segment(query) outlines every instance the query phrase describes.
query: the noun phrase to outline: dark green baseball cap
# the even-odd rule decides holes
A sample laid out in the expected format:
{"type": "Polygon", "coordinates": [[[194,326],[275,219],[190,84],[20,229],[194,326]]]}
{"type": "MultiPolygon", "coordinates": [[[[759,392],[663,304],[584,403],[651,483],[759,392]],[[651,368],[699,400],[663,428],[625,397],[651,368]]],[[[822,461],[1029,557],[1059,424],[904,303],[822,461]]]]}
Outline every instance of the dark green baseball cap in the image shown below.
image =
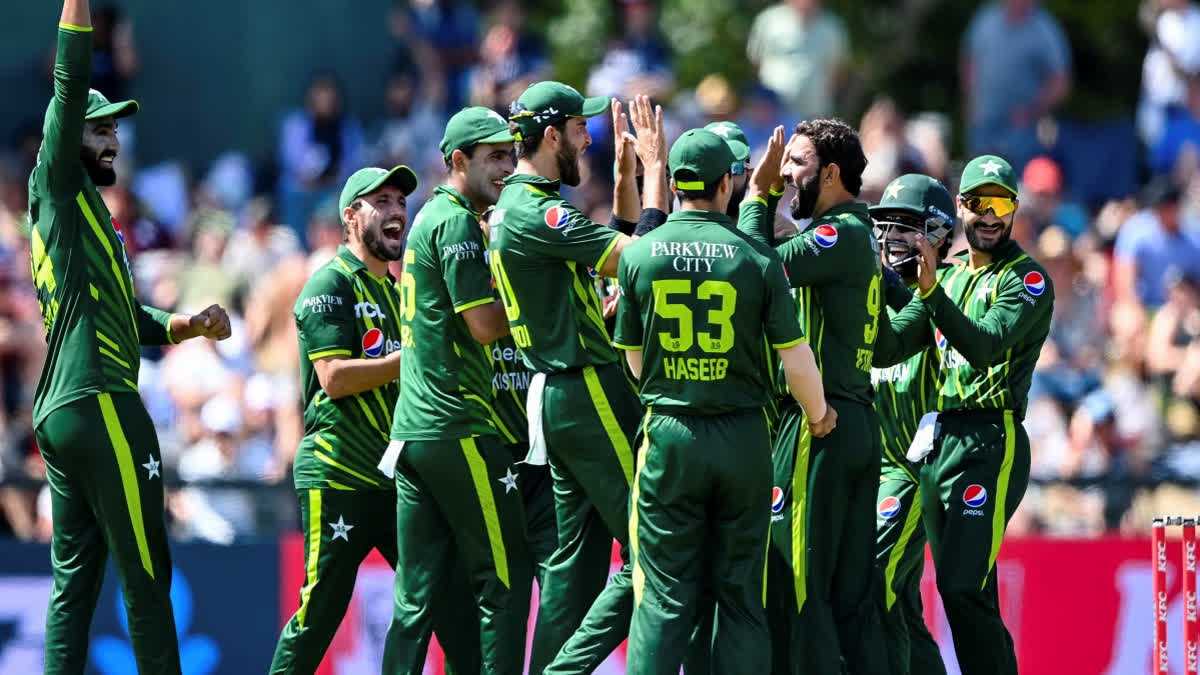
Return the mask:
{"type": "Polygon", "coordinates": [[[495,143],[510,142],[515,139],[510,132],[508,122],[499,114],[488,108],[480,106],[464,108],[449,119],[439,147],[444,157],[448,159],[454,150],[465,149],[479,143],[495,143]]]}
{"type": "Polygon", "coordinates": [[[913,173],[902,175],[888,184],[879,203],[869,208],[873,216],[892,211],[902,211],[925,219],[940,218],[953,226],[956,209],[954,201],[946,187],[940,182],[926,175],[913,173]]]}
{"type": "Polygon", "coordinates": [[[736,161],[745,162],[749,160],[750,154],[750,147],[744,132],[739,125],[731,121],[718,121],[707,125],[703,128],[722,137],[729,146],[734,155],[736,161]]]}
{"type": "Polygon", "coordinates": [[[571,117],[592,117],[607,111],[611,101],[605,97],[585,98],[575,89],[565,84],[553,81],[540,81],[528,87],[511,107],[509,120],[518,124],[521,135],[536,134],[548,126],[571,117]]]}
{"type": "Polygon", "coordinates": [[[982,185],[991,184],[999,185],[1011,192],[1014,197],[1018,195],[1017,179],[1013,168],[1009,162],[1002,158],[994,155],[982,155],[971,160],[964,169],[960,181],[959,194],[965,194],[982,185]]]}
{"type": "Polygon", "coordinates": [[[91,89],[89,93],[85,119],[91,120],[111,116],[117,119],[134,115],[139,111],[139,103],[134,100],[129,100],[112,103],[99,90],[91,89]]]}
{"type": "Polygon", "coordinates": [[[369,167],[358,170],[349,177],[340,195],[339,204],[339,218],[342,213],[355,199],[370,194],[385,185],[391,185],[399,189],[407,196],[415,190],[418,184],[417,176],[408,166],[400,165],[389,170],[375,167],[369,167]]]}
{"type": "Polygon", "coordinates": [[[671,147],[668,158],[669,170],[677,188],[685,190],[701,190],[716,183],[725,175],[731,173],[731,166],[736,160],[731,149],[724,139],[711,131],[700,129],[693,129],[684,133],[671,147]],[[691,172],[681,177],[680,172],[691,172]]]}

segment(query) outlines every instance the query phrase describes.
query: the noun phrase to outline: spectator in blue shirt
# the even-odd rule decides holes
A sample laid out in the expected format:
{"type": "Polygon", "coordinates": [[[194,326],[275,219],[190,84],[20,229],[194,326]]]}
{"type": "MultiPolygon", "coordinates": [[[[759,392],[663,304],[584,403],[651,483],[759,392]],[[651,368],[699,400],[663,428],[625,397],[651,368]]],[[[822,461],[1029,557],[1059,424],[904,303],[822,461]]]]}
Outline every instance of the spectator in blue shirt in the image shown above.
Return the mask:
{"type": "Polygon", "coordinates": [[[1180,190],[1166,178],[1158,178],[1145,188],[1142,199],[1146,207],[1121,226],[1115,244],[1115,286],[1118,300],[1130,302],[1145,309],[1154,309],[1162,305],[1166,298],[1169,274],[1182,274],[1191,278],[1200,278],[1200,238],[1194,228],[1184,228],[1180,213],[1180,190]]]}

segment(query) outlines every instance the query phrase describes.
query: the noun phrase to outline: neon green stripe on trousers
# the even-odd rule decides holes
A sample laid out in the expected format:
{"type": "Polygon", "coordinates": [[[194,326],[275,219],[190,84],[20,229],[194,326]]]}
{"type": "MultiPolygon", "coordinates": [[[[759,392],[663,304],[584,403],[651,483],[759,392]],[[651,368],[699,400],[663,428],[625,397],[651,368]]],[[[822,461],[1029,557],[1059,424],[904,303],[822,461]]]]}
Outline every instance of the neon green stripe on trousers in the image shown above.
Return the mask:
{"type": "Polygon", "coordinates": [[[478,497],[483,516],[497,575],[506,588],[511,588],[506,553],[493,494],[488,479],[486,465],[473,438],[465,438],[460,441],[478,497]]]}
{"type": "Polygon", "coordinates": [[[147,542],[140,500],[140,493],[130,448],[109,393],[98,394],[98,402],[107,431],[114,450],[133,531],[143,567],[150,577],[155,578],[147,542]]]}

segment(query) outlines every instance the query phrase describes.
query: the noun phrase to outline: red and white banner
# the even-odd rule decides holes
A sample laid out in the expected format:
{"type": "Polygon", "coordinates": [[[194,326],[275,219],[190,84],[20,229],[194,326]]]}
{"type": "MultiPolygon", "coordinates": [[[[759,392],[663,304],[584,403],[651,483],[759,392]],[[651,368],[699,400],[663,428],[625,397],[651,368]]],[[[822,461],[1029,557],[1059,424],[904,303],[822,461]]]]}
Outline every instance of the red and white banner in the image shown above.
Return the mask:
{"type": "MultiPolygon", "coordinates": [[[[1107,539],[1090,540],[1012,539],[1006,540],[999,559],[999,591],[1003,618],[1014,638],[1022,675],[1139,675],[1151,671],[1157,603],[1152,593],[1151,542],[1147,539],[1107,539]]],[[[392,571],[376,553],[360,569],[354,598],[319,674],[326,675],[379,671],[384,639],[392,608],[392,571]]],[[[1167,593],[1168,657],[1171,674],[1184,674],[1182,571],[1181,543],[1176,537],[1167,541],[1167,593]]],[[[281,624],[295,611],[304,579],[302,539],[296,535],[281,542],[281,624]]],[[[959,674],[947,621],[937,596],[932,564],[928,564],[922,586],[927,622],[941,646],[949,675],[959,674]]],[[[596,672],[602,675],[617,675],[623,672],[623,646],[596,672]]],[[[434,645],[424,673],[441,674],[441,653],[434,645]]]]}

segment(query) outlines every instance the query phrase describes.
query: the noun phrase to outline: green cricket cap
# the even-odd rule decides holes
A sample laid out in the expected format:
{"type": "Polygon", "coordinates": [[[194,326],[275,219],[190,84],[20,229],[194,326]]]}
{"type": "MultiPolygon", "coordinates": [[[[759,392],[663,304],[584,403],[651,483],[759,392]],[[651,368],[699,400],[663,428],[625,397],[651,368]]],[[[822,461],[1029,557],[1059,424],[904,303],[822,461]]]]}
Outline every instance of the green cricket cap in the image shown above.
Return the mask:
{"type": "Polygon", "coordinates": [[[733,153],[725,139],[710,131],[702,129],[693,129],[684,133],[671,147],[668,158],[670,173],[678,189],[689,190],[701,190],[716,183],[725,175],[731,173],[731,166],[736,160],[733,153]],[[681,177],[680,172],[689,172],[681,177]]]}
{"type": "Polygon", "coordinates": [[[731,121],[718,121],[706,125],[703,129],[713,132],[724,139],[732,151],[736,161],[745,162],[749,160],[750,154],[750,147],[744,132],[739,125],[731,121]]]}
{"type": "Polygon", "coordinates": [[[540,81],[528,87],[511,107],[509,120],[518,124],[521,135],[532,135],[555,123],[573,117],[592,117],[605,112],[610,107],[610,100],[605,97],[585,98],[575,89],[567,85],[553,81],[540,81]]]}
{"type": "Polygon", "coordinates": [[[869,209],[873,216],[892,211],[906,212],[925,219],[939,217],[949,224],[954,224],[956,208],[954,201],[946,187],[940,182],[926,175],[913,173],[900,176],[888,184],[879,203],[869,209]]]}
{"type": "Polygon", "coordinates": [[[444,157],[448,159],[454,150],[464,150],[476,144],[510,142],[515,139],[510,132],[508,122],[499,114],[488,108],[480,106],[464,108],[449,119],[439,147],[444,157]]]}
{"type": "Polygon", "coordinates": [[[994,155],[982,155],[971,160],[964,169],[960,181],[959,194],[965,194],[980,186],[988,184],[994,184],[1006,188],[1014,197],[1018,194],[1017,179],[1011,163],[1002,158],[994,155]]]}
{"type": "Polygon", "coordinates": [[[358,170],[348,178],[340,195],[338,211],[340,218],[342,212],[357,198],[370,194],[385,185],[391,185],[399,189],[407,196],[415,190],[418,184],[417,176],[408,166],[400,165],[389,170],[375,167],[369,167],[358,170]]]}
{"type": "Polygon", "coordinates": [[[115,103],[111,102],[99,91],[95,89],[90,89],[88,97],[88,101],[85,118],[89,120],[110,116],[118,119],[136,114],[139,109],[138,101],[132,100],[120,101],[115,103]]]}

